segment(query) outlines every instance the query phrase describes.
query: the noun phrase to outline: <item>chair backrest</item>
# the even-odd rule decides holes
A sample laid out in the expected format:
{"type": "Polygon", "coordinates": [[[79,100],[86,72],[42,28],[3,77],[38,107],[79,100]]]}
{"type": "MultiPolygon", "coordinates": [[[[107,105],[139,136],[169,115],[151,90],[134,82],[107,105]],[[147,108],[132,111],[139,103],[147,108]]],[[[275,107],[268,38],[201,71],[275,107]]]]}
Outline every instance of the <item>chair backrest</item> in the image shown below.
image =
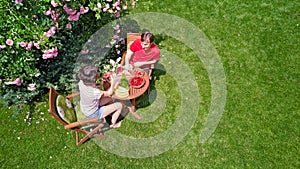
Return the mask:
{"type": "MultiPolygon", "coordinates": [[[[127,45],[126,43],[127,47],[127,49],[128,51],[130,46],[128,45],[131,44],[134,40],[139,39],[141,39],[141,34],[139,33],[127,33],[127,43],[126,41],[127,45]]],[[[127,51],[125,51],[122,56],[121,63],[121,65],[124,65],[125,63],[125,58],[127,51]]]]}
{"type": "Polygon", "coordinates": [[[59,94],[54,88],[50,87],[49,98],[49,110],[51,115],[58,121],[64,125],[65,125],[69,124],[67,123],[59,116],[56,106],[56,100],[59,94]]]}
{"type": "Polygon", "coordinates": [[[137,39],[141,39],[141,34],[139,33],[127,33],[127,45],[131,42],[137,39]]]}

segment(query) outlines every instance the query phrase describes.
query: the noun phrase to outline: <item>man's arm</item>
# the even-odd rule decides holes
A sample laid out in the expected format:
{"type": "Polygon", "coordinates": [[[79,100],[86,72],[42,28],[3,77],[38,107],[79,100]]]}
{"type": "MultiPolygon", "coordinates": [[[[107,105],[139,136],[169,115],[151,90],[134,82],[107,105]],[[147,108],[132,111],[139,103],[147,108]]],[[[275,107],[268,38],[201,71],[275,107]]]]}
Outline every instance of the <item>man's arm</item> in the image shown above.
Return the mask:
{"type": "Polygon", "coordinates": [[[136,67],[140,67],[144,65],[148,65],[153,64],[157,62],[157,60],[149,60],[151,61],[139,62],[135,62],[134,65],[136,67]]]}
{"type": "Polygon", "coordinates": [[[133,53],[130,49],[128,50],[127,51],[125,58],[125,67],[129,67],[130,63],[129,62],[134,53],[134,51],[133,53]]]}

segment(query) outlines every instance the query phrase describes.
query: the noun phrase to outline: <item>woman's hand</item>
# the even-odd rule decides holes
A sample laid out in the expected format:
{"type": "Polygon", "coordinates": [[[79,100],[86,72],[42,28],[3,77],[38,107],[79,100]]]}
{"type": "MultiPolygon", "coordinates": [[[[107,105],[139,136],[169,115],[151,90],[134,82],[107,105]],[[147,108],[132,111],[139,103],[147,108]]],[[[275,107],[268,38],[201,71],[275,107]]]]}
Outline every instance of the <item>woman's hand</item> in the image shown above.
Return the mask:
{"type": "Polygon", "coordinates": [[[120,80],[117,76],[116,73],[113,73],[113,75],[112,73],[110,77],[111,81],[111,85],[114,86],[116,86],[114,85],[120,82],[120,80]]]}

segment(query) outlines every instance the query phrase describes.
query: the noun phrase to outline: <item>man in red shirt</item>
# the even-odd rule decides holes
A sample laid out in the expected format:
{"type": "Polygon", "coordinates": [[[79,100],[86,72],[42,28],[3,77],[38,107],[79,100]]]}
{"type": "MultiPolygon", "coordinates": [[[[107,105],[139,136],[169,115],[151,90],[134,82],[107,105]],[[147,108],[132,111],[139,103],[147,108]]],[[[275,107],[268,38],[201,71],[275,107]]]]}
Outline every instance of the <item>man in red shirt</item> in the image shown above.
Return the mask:
{"type": "Polygon", "coordinates": [[[150,68],[150,65],[156,63],[160,58],[160,51],[158,47],[153,43],[154,41],[154,37],[152,33],[148,32],[144,32],[141,36],[141,39],[137,39],[130,45],[130,49],[127,52],[125,59],[125,65],[126,69],[132,67],[130,66],[139,67],[146,70],[150,68]]]}

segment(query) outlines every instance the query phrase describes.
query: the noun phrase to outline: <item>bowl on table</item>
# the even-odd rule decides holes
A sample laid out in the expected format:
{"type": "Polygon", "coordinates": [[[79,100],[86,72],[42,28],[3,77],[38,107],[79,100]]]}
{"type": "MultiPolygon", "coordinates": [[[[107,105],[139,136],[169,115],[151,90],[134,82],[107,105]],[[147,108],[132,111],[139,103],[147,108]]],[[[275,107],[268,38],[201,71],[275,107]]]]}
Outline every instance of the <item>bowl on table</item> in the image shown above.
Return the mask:
{"type": "Polygon", "coordinates": [[[146,80],[142,77],[136,76],[129,79],[129,85],[134,88],[140,88],[144,85],[145,81],[146,80]]]}

